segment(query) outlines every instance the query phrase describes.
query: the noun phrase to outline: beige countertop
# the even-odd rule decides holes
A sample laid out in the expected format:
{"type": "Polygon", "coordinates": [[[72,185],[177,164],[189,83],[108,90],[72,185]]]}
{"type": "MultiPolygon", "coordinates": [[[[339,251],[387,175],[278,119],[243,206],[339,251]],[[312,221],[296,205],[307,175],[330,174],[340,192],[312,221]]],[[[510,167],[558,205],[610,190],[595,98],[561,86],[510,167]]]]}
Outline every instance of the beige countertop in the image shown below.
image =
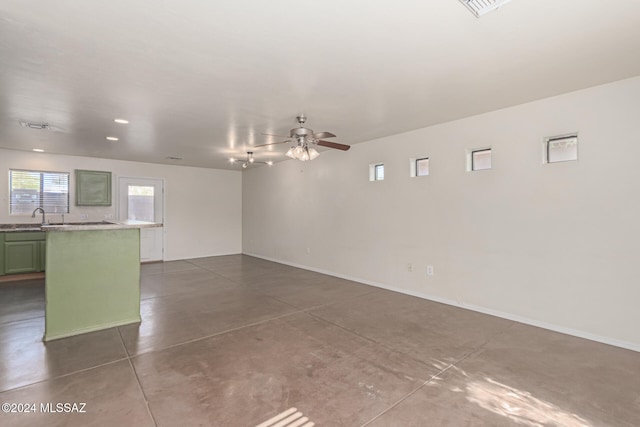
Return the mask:
{"type": "Polygon", "coordinates": [[[0,224],[0,232],[27,232],[44,231],[48,232],[71,231],[107,230],[138,228],[163,227],[163,224],[143,221],[129,220],[121,221],[109,221],[85,222],[58,224],[54,223],[45,225],[35,224],[0,224]]]}

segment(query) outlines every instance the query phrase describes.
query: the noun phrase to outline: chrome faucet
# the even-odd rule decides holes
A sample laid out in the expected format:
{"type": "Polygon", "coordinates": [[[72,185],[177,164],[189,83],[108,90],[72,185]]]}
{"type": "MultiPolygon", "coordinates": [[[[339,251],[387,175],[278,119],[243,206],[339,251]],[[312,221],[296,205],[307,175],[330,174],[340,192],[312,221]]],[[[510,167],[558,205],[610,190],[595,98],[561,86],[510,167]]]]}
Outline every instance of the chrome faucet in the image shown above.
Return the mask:
{"type": "Polygon", "coordinates": [[[37,211],[40,210],[42,214],[42,224],[40,225],[46,225],[45,218],[45,212],[43,208],[39,207],[35,209],[34,210],[32,214],[32,218],[35,218],[36,214],[37,211]]]}

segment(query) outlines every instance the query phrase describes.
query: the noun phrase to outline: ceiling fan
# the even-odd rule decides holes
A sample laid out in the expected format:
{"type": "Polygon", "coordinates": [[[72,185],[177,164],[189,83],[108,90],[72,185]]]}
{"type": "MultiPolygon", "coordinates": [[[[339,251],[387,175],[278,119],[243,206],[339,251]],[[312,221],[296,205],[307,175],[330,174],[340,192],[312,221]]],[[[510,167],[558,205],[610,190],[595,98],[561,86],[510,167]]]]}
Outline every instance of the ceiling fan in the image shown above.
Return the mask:
{"type": "Polygon", "coordinates": [[[253,164],[266,164],[270,166],[274,163],[271,161],[256,161],[254,157],[253,158],[253,154],[252,150],[247,152],[247,157],[246,159],[242,159],[230,158],[230,163],[235,163],[242,162],[242,168],[245,169],[250,165],[253,164]]]}
{"type": "Polygon", "coordinates": [[[346,151],[350,149],[350,145],[327,141],[322,138],[331,138],[337,135],[329,132],[320,132],[314,133],[313,130],[303,127],[307,117],[303,114],[296,116],[300,127],[291,129],[289,137],[279,135],[267,134],[262,134],[269,136],[276,136],[290,139],[273,143],[262,144],[254,147],[260,147],[285,143],[293,141],[297,144],[288,149],[286,156],[303,161],[312,160],[319,156],[319,152],[314,148],[309,146],[310,144],[346,151]]]}

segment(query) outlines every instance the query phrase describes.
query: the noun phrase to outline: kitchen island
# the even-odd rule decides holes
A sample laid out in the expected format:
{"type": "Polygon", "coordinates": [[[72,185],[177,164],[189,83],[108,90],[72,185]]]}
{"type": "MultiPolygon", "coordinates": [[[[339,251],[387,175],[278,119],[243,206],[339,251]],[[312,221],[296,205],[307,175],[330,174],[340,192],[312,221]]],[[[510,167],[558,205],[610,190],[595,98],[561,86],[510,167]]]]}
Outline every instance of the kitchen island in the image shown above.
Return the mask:
{"type": "Polygon", "coordinates": [[[40,226],[46,234],[46,267],[45,286],[46,296],[44,341],[52,340],[141,321],[140,314],[140,228],[161,226],[161,224],[139,221],[123,221],[95,223],[48,225],[40,226]]]}

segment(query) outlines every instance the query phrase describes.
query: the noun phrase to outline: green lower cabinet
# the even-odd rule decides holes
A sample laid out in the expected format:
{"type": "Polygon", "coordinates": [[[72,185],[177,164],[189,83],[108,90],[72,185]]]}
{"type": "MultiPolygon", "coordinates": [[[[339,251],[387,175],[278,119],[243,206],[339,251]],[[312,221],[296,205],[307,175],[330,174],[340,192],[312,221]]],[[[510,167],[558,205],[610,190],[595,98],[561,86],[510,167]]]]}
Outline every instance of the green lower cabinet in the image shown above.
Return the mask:
{"type": "Polygon", "coordinates": [[[4,261],[4,249],[5,233],[0,233],[0,276],[1,276],[5,274],[4,261]]]}
{"type": "Polygon", "coordinates": [[[15,274],[41,272],[45,270],[45,258],[46,244],[44,232],[15,232],[11,233],[1,233],[4,235],[0,239],[1,248],[0,249],[0,275],[5,274],[15,274]]]}
{"type": "Polygon", "coordinates": [[[40,260],[39,251],[40,241],[24,241],[22,242],[5,242],[4,246],[5,258],[5,273],[9,274],[28,273],[40,271],[40,260]]]}
{"type": "Polygon", "coordinates": [[[46,259],[46,241],[40,241],[39,244],[39,267],[38,271],[41,272],[45,271],[46,259]]]}

